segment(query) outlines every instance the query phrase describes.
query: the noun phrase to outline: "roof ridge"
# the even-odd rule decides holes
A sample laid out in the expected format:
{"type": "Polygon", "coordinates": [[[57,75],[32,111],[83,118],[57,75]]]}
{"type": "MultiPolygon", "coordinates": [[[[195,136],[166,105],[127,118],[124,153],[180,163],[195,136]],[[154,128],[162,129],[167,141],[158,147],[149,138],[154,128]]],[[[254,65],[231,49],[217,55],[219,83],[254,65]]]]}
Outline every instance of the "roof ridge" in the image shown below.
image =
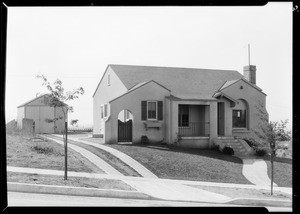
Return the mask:
{"type": "Polygon", "coordinates": [[[158,68],[162,68],[179,69],[196,70],[201,70],[218,71],[233,71],[238,72],[237,70],[227,69],[223,69],[207,68],[203,68],[187,67],[177,67],[171,66],[173,67],[167,66],[161,66],[145,65],[136,65],[120,64],[108,64],[108,66],[118,66],[131,67],[129,66],[136,67],[143,67],[158,68]]]}

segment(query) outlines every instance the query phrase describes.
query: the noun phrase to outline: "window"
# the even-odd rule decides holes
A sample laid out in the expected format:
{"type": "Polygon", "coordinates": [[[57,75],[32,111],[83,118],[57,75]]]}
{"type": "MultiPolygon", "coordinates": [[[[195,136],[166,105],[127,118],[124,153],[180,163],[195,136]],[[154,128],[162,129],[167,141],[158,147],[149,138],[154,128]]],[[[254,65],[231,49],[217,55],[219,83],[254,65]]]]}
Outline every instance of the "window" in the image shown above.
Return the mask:
{"type": "Polygon", "coordinates": [[[189,127],[189,105],[179,105],[178,116],[178,126],[181,127],[189,127]]]}
{"type": "Polygon", "coordinates": [[[105,104],[104,107],[104,117],[107,117],[108,115],[108,104],[105,104]]]}
{"type": "Polygon", "coordinates": [[[148,101],[147,104],[147,117],[148,119],[152,119],[156,120],[157,118],[157,102],[155,101],[148,101]]]}
{"type": "Polygon", "coordinates": [[[238,105],[235,106],[232,113],[233,117],[232,122],[233,120],[233,128],[247,128],[247,107],[245,102],[241,100],[237,100],[239,101],[238,105]]]}
{"type": "Polygon", "coordinates": [[[108,74],[108,86],[110,86],[110,74],[108,74]]]}
{"type": "Polygon", "coordinates": [[[105,118],[104,117],[103,106],[100,107],[101,113],[101,119],[105,118]]]}

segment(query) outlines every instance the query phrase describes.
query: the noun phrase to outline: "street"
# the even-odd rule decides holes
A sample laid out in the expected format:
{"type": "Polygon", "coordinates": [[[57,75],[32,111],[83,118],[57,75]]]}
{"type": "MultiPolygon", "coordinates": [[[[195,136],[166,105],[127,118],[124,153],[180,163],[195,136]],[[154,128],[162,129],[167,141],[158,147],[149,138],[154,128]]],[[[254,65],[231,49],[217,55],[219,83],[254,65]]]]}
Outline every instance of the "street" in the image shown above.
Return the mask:
{"type": "MultiPolygon", "coordinates": [[[[8,207],[14,207],[21,206],[23,207],[28,206],[32,207],[45,206],[55,206],[74,207],[72,206],[81,207],[87,206],[91,207],[96,206],[115,207],[157,207],[161,206],[186,207],[234,207],[238,205],[226,204],[207,203],[191,202],[172,201],[156,200],[145,200],[135,199],[113,198],[96,197],[76,196],[61,195],[47,194],[25,193],[17,192],[8,192],[8,207]]],[[[291,212],[293,208],[267,207],[268,211],[286,211],[291,212]]]]}

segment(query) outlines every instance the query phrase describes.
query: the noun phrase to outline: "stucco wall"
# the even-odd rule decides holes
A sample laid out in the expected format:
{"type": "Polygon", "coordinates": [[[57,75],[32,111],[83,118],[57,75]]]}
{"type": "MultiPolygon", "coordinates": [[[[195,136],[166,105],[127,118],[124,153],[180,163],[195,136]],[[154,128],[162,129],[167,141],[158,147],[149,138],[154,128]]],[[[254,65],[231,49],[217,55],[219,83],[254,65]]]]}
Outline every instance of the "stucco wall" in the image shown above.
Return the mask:
{"type": "Polygon", "coordinates": [[[166,107],[165,97],[170,95],[170,92],[164,88],[154,82],[150,82],[119,98],[115,100],[110,103],[110,116],[105,125],[105,143],[116,143],[117,141],[118,114],[124,109],[128,110],[132,113],[133,117],[133,142],[140,142],[142,135],[146,135],[151,142],[159,142],[165,140],[165,135],[164,137],[165,129],[165,120],[166,116],[165,105],[166,107]],[[149,128],[147,131],[144,126],[144,121],[141,120],[141,101],[147,101],[145,100],[163,101],[163,120],[158,122],[162,122],[162,127],[158,129],[156,128],[149,128]]]}
{"type": "MultiPolygon", "coordinates": [[[[246,136],[251,132],[248,132],[252,129],[258,129],[259,124],[260,120],[258,115],[258,111],[256,108],[261,102],[265,109],[266,101],[266,95],[262,93],[245,82],[241,80],[236,83],[223,90],[223,92],[230,96],[236,100],[241,99],[245,100],[248,105],[248,125],[247,129],[238,129],[232,128],[232,132],[233,136],[246,136]]],[[[231,120],[228,118],[227,123],[226,125],[232,127],[232,116],[232,110],[229,112],[228,110],[228,117],[229,117],[231,117],[231,120]]]]}
{"type": "Polygon", "coordinates": [[[101,119],[100,108],[101,105],[107,103],[111,100],[123,94],[127,91],[127,88],[126,88],[118,77],[110,67],[108,67],[105,73],[93,98],[93,134],[96,135],[103,134],[104,130],[104,121],[105,120],[101,119]],[[110,75],[110,85],[108,85],[108,75],[110,75]]]}

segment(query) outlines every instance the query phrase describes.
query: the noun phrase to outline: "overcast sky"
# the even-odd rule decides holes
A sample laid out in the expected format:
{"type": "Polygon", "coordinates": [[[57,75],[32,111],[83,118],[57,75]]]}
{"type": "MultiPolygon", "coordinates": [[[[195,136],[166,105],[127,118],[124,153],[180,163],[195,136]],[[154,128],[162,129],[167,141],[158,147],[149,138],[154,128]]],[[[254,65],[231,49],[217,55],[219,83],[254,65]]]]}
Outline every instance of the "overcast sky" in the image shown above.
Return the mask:
{"type": "Polygon", "coordinates": [[[69,114],[69,119],[79,119],[79,125],[92,126],[93,108],[93,100],[92,96],[108,64],[120,64],[139,65],[236,70],[243,74],[243,66],[248,65],[248,55],[247,44],[251,45],[250,63],[257,66],[257,84],[267,95],[267,108],[271,120],[276,121],[290,119],[289,129],[291,128],[292,112],[292,2],[276,2],[260,7],[132,7],[8,7],[7,48],[6,105],[6,123],[17,117],[17,106],[34,98],[37,93],[47,92],[41,85],[41,81],[34,77],[39,74],[43,74],[52,82],[59,78],[68,91],[81,86],[85,89],[85,95],[79,99],[69,104],[74,106],[74,113],[69,114]]]}

